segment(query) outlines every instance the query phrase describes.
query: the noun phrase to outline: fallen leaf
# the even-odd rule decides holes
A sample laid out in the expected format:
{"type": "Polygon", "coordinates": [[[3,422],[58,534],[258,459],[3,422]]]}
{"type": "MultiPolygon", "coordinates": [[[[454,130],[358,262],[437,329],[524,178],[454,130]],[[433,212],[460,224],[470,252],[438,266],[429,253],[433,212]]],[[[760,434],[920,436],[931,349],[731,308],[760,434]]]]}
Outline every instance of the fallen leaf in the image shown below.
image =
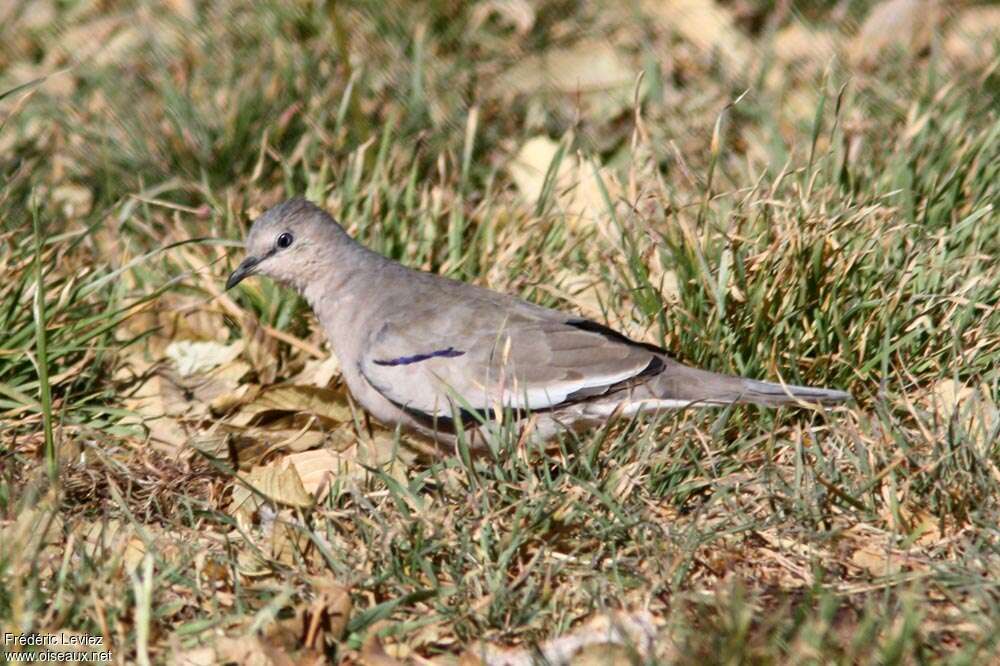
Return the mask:
{"type": "Polygon", "coordinates": [[[681,294],[677,275],[674,270],[665,268],[662,260],[658,252],[652,252],[646,263],[648,271],[648,278],[650,283],[661,295],[665,301],[672,302],[679,302],[681,294]]]}
{"type": "Polygon", "coordinates": [[[483,24],[492,17],[496,16],[500,23],[511,25],[517,34],[524,35],[528,33],[534,25],[536,17],[534,8],[525,0],[485,0],[487,1],[476,4],[470,15],[470,31],[479,30],[483,24]]]}
{"type": "Polygon", "coordinates": [[[28,31],[41,30],[47,28],[56,19],[57,13],[55,3],[49,0],[41,0],[23,5],[22,10],[17,18],[20,25],[19,29],[28,31]]]}
{"type": "Polygon", "coordinates": [[[172,384],[171,380],[158,372],[150,377],[130,396],[123,400],[124,407],[135,414],[121,419],[120,426],[138,425],[145,428],[152,443],[162,448],[171,449],[182,447],[188,440],[187,432],[174,416],[187,410],[183,407],[179,408],[168,396],[177,394],[176,385],[172,384]]]}
{"type": "MultiPolygon", "coordinates": [[[[90,212],[93,202],[93,195],[90,189],[79,185],[71,184],[64,184],[54,188],[50,195],[50,199],[61,211],[67,218],[75,218],[84,216],[90,212]]],[[[66,76],[56,76],[52,79],[63,81],[67,80],[72,81],[72,77],[66,76]]]]}
{"type": "Polygon", "coordinates": [[[772,48],[775,56],[781,64],[790,65],[804,63],[813,63],[825,65],[837,54],[837,39],[835,34],[830,31],[811,26],[801,21],[793,21],[775,34],[772,44],[772,48]]]}
{"type": "Polygon", "coordinates": [[[298,474],[294,468],[284,465],[279,462],[255,467],[234,485],[228,511],[245,525],[253,522],[253,518],[266,500],[276,504],[300,508],[307,508],[313,506],[313,498],[305,490],[298,474]]]}
{"type": "Polygon", "coordinates": [[[266,331],[257,318],[247,314],[241,318],[242,337],[245,342],[244,358],[248,360],[258,376],[260,383],[264,385],[273,384],[277,376],[278,364],[274,361],[278,356],[278,341],[266,331]]]}
{"type": "MultiPolygon", "coordinates": [[[[607,190],[609,199],[612,203],[620,197],[621,188],[608,170],[599,167],[589,158],[564,154],[556,173],[552,193],[555,203],[555,211],[565,215],[570,227],[578,230],[595,226],[608,237],[613,233],[608,224],[609,210],[600,186],[601,181],[607,190]],[[600,183],[594,170],[600,175],[600,183]]],[[[545,136],[538,136],[526,141],[508,168],[512,179],[526,204],[534,206],[545,191],[547,175],[559,150],[558,144],[545,136]]]]}
{"type": "Polygon", "coordinates": [[[205,373],[182,377],[175,371],[169,368],[161,368],[150,373],[146,380],[123,401],[125,408],[135,414],[125,417],[120,421],[121,425],[138,425],[147,429],[151,441],[163,448],[171,450],[187,444],[189,438],[183,422],[187,420],[198,420],[209,416],[213,405],[234,403],[233,394],[245,393],[245,389],[240,389],[239,379],[249,371],[249,365],[241,361],[235,361],[205,373]]]}
{"type": "Polygon", "coordinates": [[[299,385],[277,385],[264,388],[254,398],[252,402],[240,408],[239,414],[227,421],[233,425],[246,426],[270,412],[280,412],[311,415],[323,419],[332,425],[352,421],[352,414],[342,391],[299,385]]]}
{"type": "Polygon", "coordinates": [[[180,652],[175,652],[172,656],[172,663],[182,666],[213,666],[218,663],[217,645],[194,648],[180,652]]]}
{"type": "Polygon", "coordinates": [[[595,276],[581,274],[568,269],[561,269],[554,277],[555,293],[559,294],[583,314],[591,318],[603,319],[609,304],[610,294],[607,282],[595,276]]]}
{"type": "Polygon", "coordinates": [[[934,30],[940,20],[940,10],[937,0],[886,0],[872,9],[849,46],[849,57],[854,64],[871,67],[876,64],[881,53],[886,49],[892,47],[902,48],[912,55],[916,55],[929,48],[934,30]]]}
{"type": "Polygon", "coordinates": [[[215,640],[211,647],[194,649],[175,653],[171,662],[188,666],[200,666],[204,664],[237,663],[246,666],[292,666],[298,665],[308,666],[326,663],[322,655],[308,654],[292,655],[257,636],[250,635],[241,637],[225,637],[215,640]]]}
{"type": "Polygon", "coordinates": [[[282,519],[273,521],[270,528],[269,534],[265,534],[264,551],[272,561],[280,563],[291,570],[302,563],[304,557],[308,557],[308,553],[312,547],[312,543],[307,535],[294,524],[296,518],[288,511],[283,511],[282,519]]]}
{"type": "Polygon", "coordinates": [[[546,90],[567,93],[581,93],[618,90],[630,94],[637,72],[610,43],[602,41],[596,42],[584,41],[564,49],[554,49],[520,60],[516,65],[505,72],[501,79],[504,88],[519,93],[535,93],[546,90]]]}
{"type": "Polygon", "coordinates": [[[293,384],[312,386],[318,388],[327,388],[333,379],[341,373],[341,366],[339,361],[335,355],[331,355],[325,359],[310,359],[306,361],[301,372],[292,379],[293,384]]]}
{"type": "Polygon", "coordinates": [[[912,516],[910,521],[913,527],[919,534],[915,542],[916,546],[929,547],[939,543],[944,537],[941,531],[941,521],[931,513],[924,509],[920,509],[912,516]]]}
{"type": "Polygon", "coordinates": [[[931,406],[940,418],[945,421],[949,420],[957,409],[976,394],[976,388],[960,384],[951,378],[936,383],[932,390],[931,406]]]}
{"type": "Polygon", "coordinates": [[[331,482],[351,466],[351,462],[329,449],[318,449],[285,456],[284,461],[296,470],[302,482],[304,490],[318,501],[322,501],[328,492],[331,482]]]}
{"type": "Polygon", "coordinates": [[[943,51],[949,59],[971,67],[987,65],[998,57],[998,42],[1000,42],[1000,6],[979,6],[964,9],[952,22],[943,41],[943,51]]]}
{"type": "Polygon", "coordinates": [[[745,72],[754,54],[750,41],[736,26],[734,18],[730,11],[713,0],[645,0],[642,6],[645,14],[653,19],[661,28],[675,33],[702,53],[703,57],[718,56],[724,69],[731,75],[745,72]]]}
{"type": "MultiPolygon", "coordinates": [[[[239,384],[230,390],[223,392],[211,399],[208,405],[209,411],[213,414],[220,415],[228,413],[240,406],[249,403],[259,394],[261,387],[255,384],[239,384]]],[[[248,364],[237,365],[235,363],[225,367],[234,374],[237,367],[242,367],[243,371],[238,374],[237,379],[245,375],[249,368],[248,364]]]]}
{"type": "MultiPolygon", "coordinates": [[[[549,170],[559,150],[558,144],[545,136],[536,136],[525,143],[509,167],[510,174],[518,190],[527,203],[532,204],[536,203],[544,190],[545,180],[549,170]]],[[[570,167],[565,161],[559,167],[557,178],[561,179],[568,176],[570,167]]]]}
{"type": "Polygon", "coordinates": [[[335,641],[342,640],[352,609],[352,602],[349,589],[338,582],[329,575],[310,579],[309,584],[315,596],[311,604],[303,610],[303,626],[305,630],[303,645],[320,651],[324,646],[324,636],[328,636],[335,641]]]}
{"type": "Polygon", "coordinates": [[[573,655],[572,660],[573,666],[632,666],[642,662],[636,653],[627,646],[615,643],[599,643],[586,646],[573,655]]]}
{"type": "Polygon", "coordinates": [[[177,15],[187,21],[194,21],[197,17],[197,11],[195,5],[194,0],[166,0],[165,6],[177,15]]]}
{"type": "Polygon", "coordinates": [[[405,437],[398,441],[392,432],[377,430],[371,436],[354,434],[345,430],[340,433],[343,438],[352,440],[350,445],[338,451],[326,447],[285,456],[281,459],[280,464],[292,467],[297,471],[307,492],[313,493],[323,490],[317,500],[322,500],[337,480],[352,479],[362,481],[368,477],[370,468],[379,469],[400,481],[404,480],[408,464],[414,460],[417,451],[408,446],[405,437]]]}
{"type": "MultiPolygon", "coordinates": [[[[486,666],[486,663],[478,656],[473,652],[467,650],[459,656],[457,666],[486,666]]],[[[435,664],[441,663],[443,666],[444,662],[434,661],[435,664]]]]}
{"type": "Polygon", "coordinates": [[[954,419],[958,422],[980,447],[985,447],[994,428],[1000,418],[997,405],[992,401],[989,387],[985,384],[979,387],[974,387],[961,384],[950,378],[936,383],[927,399],[927,406],[934,412],[941,423],[947,423],[954,419]]]}
{"type": "MultiPolygon", "coordinates": [[[[593,648],[594,652],[587,658],[602,654],[620,658],[624,653],[611,646],[619,646],[635,652],[640,663],[652,654],[653,644],[656,634],[656,628],[651,615],[647,612],[628,613],[620,612],[611,614],[598,615],[568,634],[545,642],[533,649],[498,649],[488,645],[481,651],[469,651],[489,666],[531,666],[539,661],[554,666],[568,666],[577,664],[577,655],[585,649],[593,648]]],[[[627,663],[617,661],[609,663],[627,663]]]]}
{"type": "Polygon", "coordinates": [[[142,562],[146,554],[146,544],[140,537],[132,536],[126,544],[123,555],[123,562],[126,573],[134,573],[142,562]]]}
{"type": "Polygon", "coordinates": [[[364,666],[403,666],[403,663],[392,657],[386,652],[381,640],[375,633],[371,633],[364,643],[360,655],[360,663],[364,666]]]}
{"type": "Polygon", "coordinates": [[[170,343],[165,350],[165,355],[173,361],[178,372],[181,377],[186,377],[206,371],[231,362],[237,358],[243,349],[243,342],[238,342],[228,345],[221,344],[214,341],[199,341],[181,340],[170,343]]]}
{"type": "Polygon", "coordinates": [[[851,561],[856,567],[866,571],[874,577],[882,577],[899,572],[901,568],[900,558],[893,558],[886,550],[873,545],[864,545],[852,554],[851,561]]]}

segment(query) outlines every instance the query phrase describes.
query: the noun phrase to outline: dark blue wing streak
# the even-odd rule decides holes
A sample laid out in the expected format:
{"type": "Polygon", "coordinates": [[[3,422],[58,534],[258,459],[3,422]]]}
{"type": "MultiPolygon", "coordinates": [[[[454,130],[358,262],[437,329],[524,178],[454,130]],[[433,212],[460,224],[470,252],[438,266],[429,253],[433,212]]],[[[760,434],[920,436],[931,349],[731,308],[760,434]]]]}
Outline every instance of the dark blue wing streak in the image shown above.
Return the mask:
{"type": "Polygon", "coordinates": [[[381,366],[395,366],[406,365],[421,362],[435,357],[452,358],[464,355],[466,352],[454,349],[452,346],[444,349],[422,354],[417,354],[410,356],[405,356],[387,360],[373,360],[374,363],[381,366]]]}

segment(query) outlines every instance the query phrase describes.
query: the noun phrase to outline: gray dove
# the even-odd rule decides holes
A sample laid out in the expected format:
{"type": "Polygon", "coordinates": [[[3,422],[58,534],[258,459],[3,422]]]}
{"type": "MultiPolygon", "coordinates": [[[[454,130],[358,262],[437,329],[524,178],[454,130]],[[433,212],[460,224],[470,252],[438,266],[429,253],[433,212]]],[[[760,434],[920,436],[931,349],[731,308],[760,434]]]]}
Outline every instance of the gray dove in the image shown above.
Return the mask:
{"type": "Polygon", "coordinates": [[[492,427],[500,420],[530,426],[532,435],[547,438],[562,430],[596,425],[615,417],[669,409],[749,403],[768,406],[808,403],[830,405],[848,400],[851,394],[837,390],[779,384],[713,373],[677,363],[661,347],[629,338],[597,322],[538,305],[504,294],[403,266],[364,247],[349,236],[331,216],[305,199],[295,198],[270,208],[253,223],[245,244],[247,255],[225,283],[228,290],[253,274],[265,275],[297,290],[312,307],[343,369],[343,377],[354,398],[381,423],[416,431],[442,444],[453,444],[461,431],[473,448],[483,447],[492,427]]]}

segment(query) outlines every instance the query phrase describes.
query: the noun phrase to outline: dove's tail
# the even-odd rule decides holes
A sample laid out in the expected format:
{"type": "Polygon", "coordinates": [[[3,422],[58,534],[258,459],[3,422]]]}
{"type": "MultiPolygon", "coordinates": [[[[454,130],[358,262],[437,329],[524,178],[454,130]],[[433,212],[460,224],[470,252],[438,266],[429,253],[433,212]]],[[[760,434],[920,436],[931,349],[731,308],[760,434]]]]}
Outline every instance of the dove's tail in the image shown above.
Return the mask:
{"type": "Polygon", "coordinates": [[[745,403],[772,406],[807,403],[811,404],[832,405],[844,402],[851,398],[851,394],[839,390],[775,383],[724,375],[689,367],[665,358],[664,369],[645,386],[653,399],[682,402],[691,406],[704,405],[726,405],[736,403],[745,403]]]}
{"type": "Polygon", "coordinates": [[[772,407],[784,405],[814,405],[833,406],[849,400],[852,394],[839,390],[773,383],[714,373],[683,365],[664,356],[661,370],[643,382],[632,385],[622,390],[584,404],[583,417],[596,421],[615,415],[625,416],[662,410],[725,406],[733,404],[754,404],[772,407]]]}

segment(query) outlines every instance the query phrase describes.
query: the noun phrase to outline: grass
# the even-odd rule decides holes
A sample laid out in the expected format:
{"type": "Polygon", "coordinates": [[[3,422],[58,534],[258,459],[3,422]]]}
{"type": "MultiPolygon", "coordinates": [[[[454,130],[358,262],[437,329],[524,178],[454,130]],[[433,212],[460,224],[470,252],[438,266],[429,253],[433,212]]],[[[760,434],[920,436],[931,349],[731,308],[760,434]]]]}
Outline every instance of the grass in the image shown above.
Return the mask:
{"type": "Polygon", "coordinates": [[[649,663],[985,663],[997,655],[1000,552],[1000,262],[1000,130],[995,39],[985,60],[956,55],[951,45],[964,8],[946,18],[925,50],[886,49],[872,66],[856,63],[851,38],[870,11],[866,3],[806,3],[723,6],[754,57],[738,72],[645,4],[620,6],[551,1],[518,15],[517,5],[418,3],[103,4],[31,3],[0,20],[0,327],[0,632],[102,635],[116,662],[241,661],[253,650],[273,661],[460,663],[496,662],[496,646],[540,651],[606,613],[649,614],[654,646],[628,656],[649,663]],[[599,319],[701,368],[852,390],[857,402],[833,413],[749,408],[687,412],[610,426],[538,448],[505,427],[484,459],[414,453],[412,440],[365,421],[336,379],[277,403],[264,387],[309,384],[325,342],[305,303],[264,280],[223,295],[222,286],[253,214],[294,193],[319,201],[364,243],[403,262],[599,319]],[[518,64],[567,52],[594,72],[586,54],[610,43],[626,65],[610,93],[560,81],[513,76],[518,64]],[[351,464],[320,501],[296,501],[276,468],[305,449],[335,451],[351,464]],[[169,355],[187,341],[244,345],[214,369],[181,377],[169,355]],[[789,59],[776,47],[783,30],[797,26],[833,37],[836,53],[789,59]],[[529,139],[547,136],[555,149],[533,177],[539,196],[529,196],[514,173],[529,139]]]}

